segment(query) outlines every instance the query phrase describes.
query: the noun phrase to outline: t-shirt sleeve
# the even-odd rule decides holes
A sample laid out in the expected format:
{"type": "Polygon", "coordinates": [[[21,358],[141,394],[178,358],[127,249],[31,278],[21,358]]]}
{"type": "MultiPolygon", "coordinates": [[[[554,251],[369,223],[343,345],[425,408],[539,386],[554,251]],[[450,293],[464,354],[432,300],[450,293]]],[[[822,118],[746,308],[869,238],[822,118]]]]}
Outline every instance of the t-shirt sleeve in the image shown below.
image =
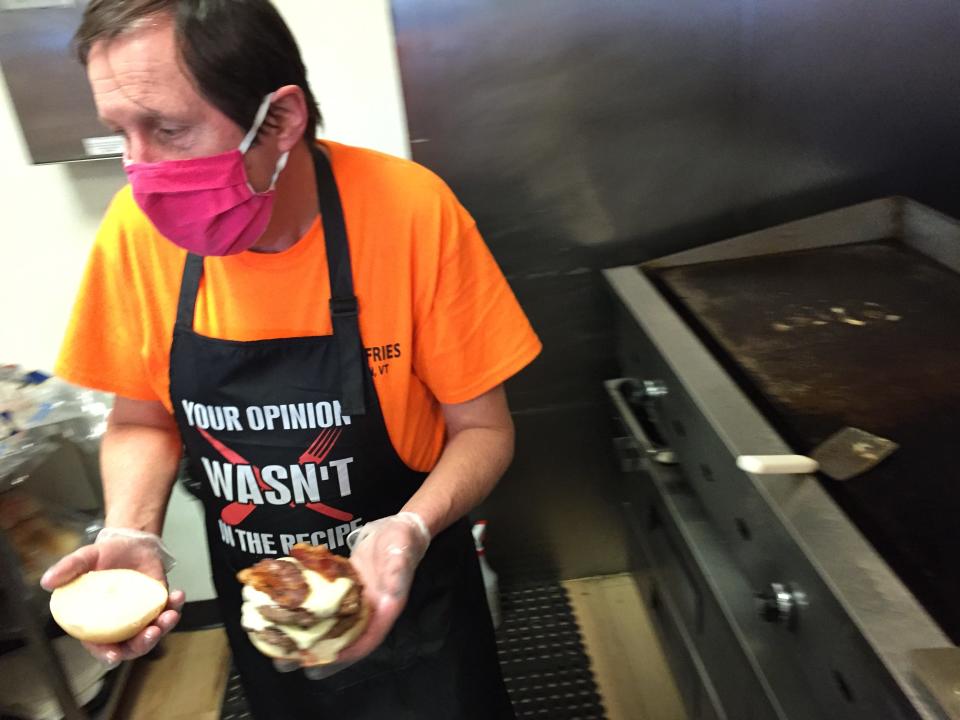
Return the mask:
{"type": "Polygon", "coordinates": [[[122,203],[118,196],[114,198],[101,224],[81,282],[79,291],[55,368],[55,374],[69,382],[135,399],[150,400],[158,399],[148,380],[141,351],[143,346],[143,330],[142,315],[138,309],[124,229],[122,203]]]}
{"type": "Polygon", "coordinates": [[[509,285],[481,236],[474,220],[444,185],[440,193],[439,242],[436,271],[431,284],[432,294],[427,311],[415,326],[413,370],[441,403],[452,404],[472,400],[507,380],[529,364],[539,353],[542,346],[509,285]]]}

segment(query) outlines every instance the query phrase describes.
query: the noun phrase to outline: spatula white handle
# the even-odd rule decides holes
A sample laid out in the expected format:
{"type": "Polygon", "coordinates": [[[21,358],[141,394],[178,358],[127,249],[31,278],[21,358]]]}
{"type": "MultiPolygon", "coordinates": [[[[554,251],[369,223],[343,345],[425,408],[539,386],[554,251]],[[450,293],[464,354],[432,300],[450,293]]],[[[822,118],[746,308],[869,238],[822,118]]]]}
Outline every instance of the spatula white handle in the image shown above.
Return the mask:
{"type": "Polygon", "coordinates": [[[809,457],[800,455],[745,455],[737,457],[737,466],[741,469],[752,474],[762,475],[779,474],[806,474],[816,472],[819,467],[818,462],[809,457]]]}

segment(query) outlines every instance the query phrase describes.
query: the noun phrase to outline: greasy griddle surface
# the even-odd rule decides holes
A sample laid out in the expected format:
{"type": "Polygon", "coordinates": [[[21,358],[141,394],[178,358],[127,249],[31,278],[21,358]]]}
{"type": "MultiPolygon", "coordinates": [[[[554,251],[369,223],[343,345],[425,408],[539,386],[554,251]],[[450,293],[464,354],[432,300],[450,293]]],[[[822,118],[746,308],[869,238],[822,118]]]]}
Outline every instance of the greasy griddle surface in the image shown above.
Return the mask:
{"type": "Polygon", "coordinates": [[[896,241],[886,241],[824,248],[651,271],[666,295],[796,450],[805,454],[837,430],[850,424],[900,443],[900,450],[869,473],[844,483],[822,478],[824,486],[956,643],[960,643],[960,479],[956,458],[960,443],[960,275],[896,241]]]}

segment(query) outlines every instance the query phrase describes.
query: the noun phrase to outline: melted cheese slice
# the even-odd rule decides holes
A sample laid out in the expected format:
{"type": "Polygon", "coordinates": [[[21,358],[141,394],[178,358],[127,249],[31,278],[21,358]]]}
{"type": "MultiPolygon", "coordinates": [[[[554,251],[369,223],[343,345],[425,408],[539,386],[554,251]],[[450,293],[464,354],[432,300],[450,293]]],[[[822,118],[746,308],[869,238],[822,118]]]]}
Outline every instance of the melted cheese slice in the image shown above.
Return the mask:
{"type": "Polygon", "coordinates": [[[276,604],[268,594],[257,590],[251,586],[245,585],[242,590],[242,594],[243,600],[250,603],[256,607],[272,606],[276,604]]]}
{"type": "Polygon", "coordinates": [[[304,576],[310,589],[310,593],[302,605],[302,607],[319,617],[329,617],[335,615],[339,609],[342,602],[352,587],[354,582],[347,578],[339,578],[330,583],[318,573],[308,570],[304,570],[304,576]]]}
{"type": "Polygon", "coordinates": [[[334,617],[323,621],[312,627],[307,629],[298,628],[291,626],[277,626],[284,634],[293,639],[299,649],[304,650],[311,648],[314,645],[336,625],[337,621],[334,617]]]}
{"type": "Polygon", "coordinates": [[[256,606],[248,602],[242,604],[241,613],[241,624],[244,629],[250,631],[262,631],[273,625],[262,616],[256,606]]]}
{"type": "Polygon", "coordinates": [[[334,662],[339,652],[355,640],[356,633],[348,633],[336,638],[325,640],[320,640],[309,647],[311,653],[318,664],[326,664],[334,662]]]}

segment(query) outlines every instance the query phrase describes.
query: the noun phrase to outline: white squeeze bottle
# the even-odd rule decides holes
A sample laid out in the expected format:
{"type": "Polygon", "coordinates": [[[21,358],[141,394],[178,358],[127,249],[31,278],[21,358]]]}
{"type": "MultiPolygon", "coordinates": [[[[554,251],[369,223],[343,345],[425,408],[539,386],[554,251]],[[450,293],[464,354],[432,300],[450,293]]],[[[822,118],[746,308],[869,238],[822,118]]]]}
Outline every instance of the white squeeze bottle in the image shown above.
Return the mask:
{"type": "Polygon", "coordinates": [[[499,587],[498,576],[490,566],[485,556],[484,539],[488,523],[483,519],[474,524],[472,530],[486,593],[487,601],[494,627],[499,628],[501,621],[499,587]]]}

